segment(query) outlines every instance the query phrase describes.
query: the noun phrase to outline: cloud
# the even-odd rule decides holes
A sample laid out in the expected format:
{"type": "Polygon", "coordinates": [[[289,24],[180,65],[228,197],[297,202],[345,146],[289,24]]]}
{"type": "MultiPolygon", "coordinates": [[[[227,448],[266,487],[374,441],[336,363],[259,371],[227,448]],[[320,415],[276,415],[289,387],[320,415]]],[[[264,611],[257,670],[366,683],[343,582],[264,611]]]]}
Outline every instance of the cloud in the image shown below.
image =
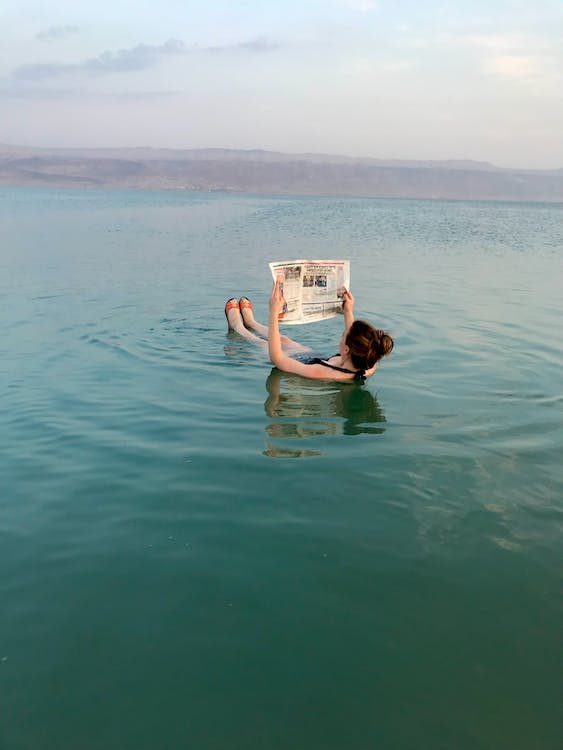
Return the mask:
{"type": "Polygon", "coordinates": [[[234,45],[234,47],[242,50],[246,50],[259,53],[264,52],[274,51],[278,49],[279,45],[270,41],[263,37],[257,37],[256,39],[234,45]]]}
{"type": "Polygon", "coordinates": [[[270,41],[264,37],[257,37],[254,39],[232,44],[203,47],[198,47],[196,51],[201,52],[227,52],[246,51],[254,53],[262,53],[274,51],[278,49],[279,45],[270,41]]]}
{"type": "Polygon", "coordinates": [[[547,38],[535,34],[522,32],[520,33],[487,33],[479,34],[453,33],[441,34],[436,39],[437,44],[452,50],[465,51],[473,60],[477,68],[486,75],[507,80],[541,82],[545,85],[552,85],[556,70],[560,70],[556,52],[547,38]]]}
{"type": "Polygon", "coordinates": [[[60,75],[66,72],[70,72],[79,68],[79,66],[57,63],[47,63],[43,64],[26,64],[19,66],[13,70],[11,76],[12,78],[22,80],[37,81],[60,75]]]}
{"type": "Polygon", "coordinates": [[[480,49],[501,52],[513,51],[524,48],[530,42],[520,35],[504,34],[469,34],[464,40],[467,45],[480,49]]]}
{"type": "Polygon", "coordinates": [[[260,53],[272,51],[278,48],[277,44],[273,43],[262,37],[251,40],[224,46],[187,49],[182,41],[174,39],[170,39],[161,45],[153,45],[139,44],[132,48],[119,50],[116,52],[106,51],[94,58],[88,59],[78,63],[63,63],[59,62],[24,64],[14,69],[11,74],[11,78],[22,81],[41,81],[75,73],[87,73],[97,75],[138,71],[144,70],[155,65],[163,57],[193,53],[243,51],[254,53],[260,53]]]}
{"type": "Polygon", "coordinates": [[[83,72],[97,74],[106,74],[144,70],[156,64],[161,57],[183,54],[187,52],[182,41],[170,39],[163,44],[156,46],[152,45],[140,44],[128,49],[118,50],[117,52],[105,51],[97,57],[88,59],[80,63],[42,63],[21,65],[12,71],[12,77],[19,80],[38,81],[63,75],[83,72]]]}
{"type": "Polygon", "coordinates": [[[494,75],[507,78],[518,79],[528,79],[532,77],[536,71],[536,64],[534,58],[528,56],[514,55],[498,55],[485,61],[485,70],[494,75]]]}
{"type": "Polygon", "coordinates": [[[35,38],[42,41],[48,41],[61,39],[73,34],[79,33],[79,29],[77,26],[69,25],[60,25],[58,26],[52,26],[37,33],[35,38]]]}
{"type": "Polygon", "coordinates": [[[441,46],[459,49],[464,48],[480,53],[486,53],[504,55],[523,55],[545,51],[549,46],[544,38],[527,33],[487,33],[477,34],[462,32],[445,32],[437,35],[433,41],[441,46]]]}

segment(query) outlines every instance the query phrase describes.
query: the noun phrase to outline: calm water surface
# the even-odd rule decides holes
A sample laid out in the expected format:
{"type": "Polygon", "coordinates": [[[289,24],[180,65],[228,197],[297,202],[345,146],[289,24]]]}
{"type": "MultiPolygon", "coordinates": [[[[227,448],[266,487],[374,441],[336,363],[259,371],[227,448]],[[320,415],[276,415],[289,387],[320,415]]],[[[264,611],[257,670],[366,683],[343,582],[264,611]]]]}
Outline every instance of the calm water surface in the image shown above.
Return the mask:
{"type": "MultiPolygon", "coordinates": [[[[563,402],[563,208],[559,206],[351,199],[243,197],[162,193],[3,189],[0,193],[0,458],[0,750],[255,750],[552,749],[561,745],[560,676],[563,402]],[[270,285],[267,261],[295,257],[350,257],[357,313],[394,333],[396,349],[365,387],[306,381],[271,370],[264,352],[226,333],[223,305],[229,296],[250,295],[258,318],[265,318],[270,285]]],[[[317,351],[332,355],[340,334],[341,319],[290,330],[317,351]]]]}

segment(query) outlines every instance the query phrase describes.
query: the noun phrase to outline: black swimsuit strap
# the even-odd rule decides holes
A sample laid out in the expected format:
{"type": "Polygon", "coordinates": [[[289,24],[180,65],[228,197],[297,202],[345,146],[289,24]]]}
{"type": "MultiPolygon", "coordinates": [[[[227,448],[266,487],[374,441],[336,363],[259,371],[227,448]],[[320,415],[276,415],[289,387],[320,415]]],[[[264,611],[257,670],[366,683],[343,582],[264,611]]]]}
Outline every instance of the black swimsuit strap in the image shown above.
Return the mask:
{"type": "Polygon", "coordinates": [[[313,358],[306,364],[319,364],[337,371],[345,373],[354,374],[354,381],[365,382],[365,378],[364,374],[360,370],[356,371],[341,367],[333,365],[326,361],[320,358],[313,358]]]}

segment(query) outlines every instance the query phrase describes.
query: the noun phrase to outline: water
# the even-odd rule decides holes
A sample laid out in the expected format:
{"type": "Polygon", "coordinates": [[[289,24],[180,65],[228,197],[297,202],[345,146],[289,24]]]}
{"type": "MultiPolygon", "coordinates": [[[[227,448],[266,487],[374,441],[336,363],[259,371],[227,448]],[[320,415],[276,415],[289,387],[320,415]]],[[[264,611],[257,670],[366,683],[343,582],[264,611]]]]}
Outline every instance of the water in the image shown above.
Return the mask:
{"type": "MultiPolygon", "coordinates": [[[[562,363],[563,211],[562,206],[120,192],[0,190],[0,363],[2,487],[0,503],[0,749],[5,750],[174,750],[178,748],[343,750],[429,748],[535,750],[560,747],[559,690],[563,411],[562,363]],[[393,333],[397,347],[365,387],[306,381],[272,372],[263,352],[226,334],[223,304],[229,296],[250,295],[259,319],[265,319],[270,283],[266,262],[293,257],[350,257],[357,313],[393,333]]],[[[290,332],[327,356],[335,351],[341,320],[295,328],[290,332]]]]}

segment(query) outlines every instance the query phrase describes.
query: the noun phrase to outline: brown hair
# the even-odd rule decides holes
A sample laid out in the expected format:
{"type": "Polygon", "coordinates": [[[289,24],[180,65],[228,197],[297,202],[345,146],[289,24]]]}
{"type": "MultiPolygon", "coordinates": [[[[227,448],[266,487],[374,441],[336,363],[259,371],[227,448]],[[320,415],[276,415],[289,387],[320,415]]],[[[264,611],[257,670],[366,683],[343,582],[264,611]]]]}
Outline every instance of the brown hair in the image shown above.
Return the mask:
{"type": "Polygon", "coordinates": [[[371,368],[381,359],[392,351],[394,344],[392,337],[382,330],[376,328],[368,322],[361,320],[355,320],[348,331],[345,342],[349,349],[349,353],[353,364],[363,375],[365,371],[371,368]]]}

